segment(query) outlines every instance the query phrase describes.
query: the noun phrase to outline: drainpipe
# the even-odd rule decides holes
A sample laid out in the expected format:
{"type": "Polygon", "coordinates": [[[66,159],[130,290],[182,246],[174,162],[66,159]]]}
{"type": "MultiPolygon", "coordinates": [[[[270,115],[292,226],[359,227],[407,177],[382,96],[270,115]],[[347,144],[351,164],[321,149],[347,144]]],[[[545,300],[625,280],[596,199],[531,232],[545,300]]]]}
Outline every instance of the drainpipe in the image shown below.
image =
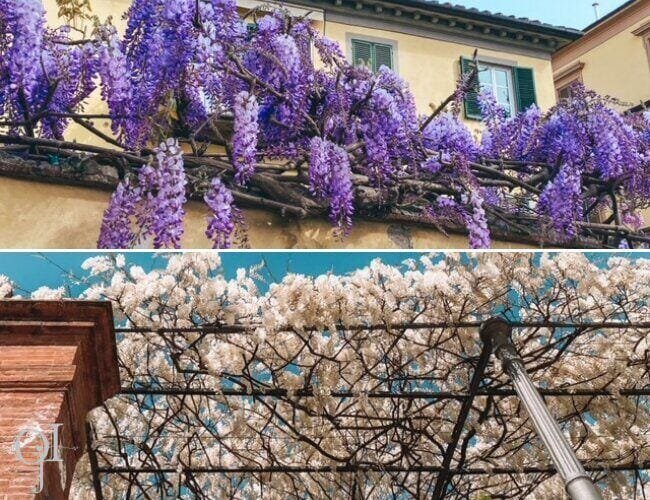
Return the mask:
{"type": "Polygon", "coordinates": [[[501,318],[492,318],[481,324],[480,335],[482,341],[490,346],[495,355],[501,362],[504,370],[510,378],[516,393],[524,405],[533,423],[538,435],[542,440],[556,469],[565,483],[566,491],[570,498],[574,500],[602,500],[602,495],[585,471],[564,435],[526,371],[524,363],[511,340],[512,326],[501,318]]]}

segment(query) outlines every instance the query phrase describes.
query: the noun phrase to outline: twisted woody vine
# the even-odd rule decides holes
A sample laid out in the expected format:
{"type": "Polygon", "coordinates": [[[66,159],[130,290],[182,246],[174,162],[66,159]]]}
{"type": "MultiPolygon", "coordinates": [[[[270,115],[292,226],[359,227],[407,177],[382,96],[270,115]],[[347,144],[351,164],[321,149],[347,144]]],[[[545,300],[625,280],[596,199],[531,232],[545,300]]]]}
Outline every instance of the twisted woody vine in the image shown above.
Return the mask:
{"type": "Polygon", "coordinates": [[[351,231],[356,217],[411,223],[467,232],[473,248],[488,248],[493,237],[532,239],[538,242],[598,247],[647,247],[650,243],[640,212],[650,206],[650,113],[621,115],[610,100],[576,84],[570,97],[544,113],[534,105],[511,117],[487,94],[478,94],[485,127],[477,138],[460,117],[466,94],[477,92],[478,58],[473,71],[460,77],[455,92],[428,116],[419,116],[408,84],[385,66],[375,73],[349,64],[338,45],[322,36],[306,18],[294,18],[284,11],[238,13],[235,0],[134,0],[126,13],[127,28],[122,36],[109,20],[93,18],[87,2],[60,1],[60,17],[67,25],[47,27],[41,0],[0,0],[0,141],[12,154],[29,159],[48,157],[56,169],[62,160],[81,163],[89,157],[118,168],[121,178],[104,216],[98,243],[101,248],[128,248],[151,241],[156,248],[180,248],[187,199],[203,198],[210,211],[205,233],[217,249],[234,245],[238,227],[246,227],[242,207],[255,206],[277,211],[285,217],[327,216],[342,239],[351,231]],[[69,124],[76,123],[110,144],[111,149],[63,140],[69,124]],[[108,111],[104,116],[83,113],[93,93],[99,91],[108,111]],[[110,121],[112,136],[102,131],[96,121],[110,121]]]}

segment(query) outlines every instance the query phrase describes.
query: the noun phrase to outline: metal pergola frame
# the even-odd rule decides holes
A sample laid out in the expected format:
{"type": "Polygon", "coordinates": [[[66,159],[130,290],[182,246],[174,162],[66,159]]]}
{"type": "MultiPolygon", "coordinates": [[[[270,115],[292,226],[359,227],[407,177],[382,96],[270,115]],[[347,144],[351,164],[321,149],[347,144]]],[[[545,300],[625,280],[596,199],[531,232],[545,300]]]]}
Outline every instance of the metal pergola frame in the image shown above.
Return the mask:
{"type": "MultiPolygon", "coordinates": [[[[485,375],[485,371],[493,352],[503,361],[502,357],[492,340],[482,335],[483,345],[479,358],[472,361],[474,368],[467,392],[439,391],[408,391],[398,392],[380,391],[363,393],[368,398],[451,400],[461,403],[450,440],[443,455],[442,465],[436,466],[415,466],[411,467],[349,464],[336,467],[300,466],[237,467],[204,467],[180,465],[176,467],[126,467],[100,466],[93,440],[93,429],[89,426],[88,432],[88,448],[94,487],[98,499],[103,498],[101,482],[101,476],[116,474],[128,474],[131,478],[141,474],[182,474],[186,475],[205,474],[339,474],[374,471],[388,473],[428,473],[437,475],[432,498],[439,499],[445,498],[451,481],[455,476],[501,474],[511,476],[519,474],[543,474],[549,476],[556,475],[558,467],[495,467],[491,468],[463,467],[453,467],[452,463],[459,453],[458,449],[468,416],[476,397],[508,398],[518,396],[518,390],[499,386],[486,388],[481,386],[485,375]]],[[[183,399],[189,396],[222,397],[243,397],[257,400],[282,397],[307,398],[314,396],[313,392],[302,390],[289,392],[280,388],[247,390],[224,388],[220,390],[187,386],[181,387],[133,387],[123,386],[121,394],[133,396],[163,396],[183,399]]],[[[249,334],[259,326],[229,326],[213,325],[184,328],[165,328],[154,330],[147,328],[117,328],[116,333],[124,335],[139,334],[159,335],[164,338],[167,334],[192,333],[200,334],[199,340],[209,335],[249,334]]],[[[635,329],[650,330],[650,322],[619,322],[611,321],[582,323],[558,321],[510,322],[509,328],[572,328],[579,332],[594,329],[635,329]]],[[[615,391],[605,389],[585,389],[566,387],[537,389],[541,396],[566,398],[587,397],[592,398],[617,396],[636,398],[650,397],[650,384],[640,388],[628,388],[615,391]]],[[[410,323],[374,325],[340,326],[341,331],[363,331],[393,329],[475,328],[479,330],[487,324],[483,320],[445,323],[410,323]]],[[[650,461],[612,464],[593,462],[584,465],[584,471],[606,473],[612,471],[634,472],[640,479],[640,472],[650,470],[650,461]]],[[[351,398],[359,395],[353,391],[336,391],[328,395],[335,398],[351,398]]],[[[575,496],[572,498],[599,498],[595,496],[575,496]]],[[[291,327],[286,327],[287,332],[293,331],[291,327]]]]}

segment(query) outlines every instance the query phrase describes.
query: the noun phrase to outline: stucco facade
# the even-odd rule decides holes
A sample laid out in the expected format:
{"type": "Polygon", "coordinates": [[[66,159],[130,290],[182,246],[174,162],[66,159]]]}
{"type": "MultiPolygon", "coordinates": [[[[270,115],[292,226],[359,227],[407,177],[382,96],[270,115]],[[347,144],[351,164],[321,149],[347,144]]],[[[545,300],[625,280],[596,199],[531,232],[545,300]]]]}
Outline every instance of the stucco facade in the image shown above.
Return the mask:
{"type": "MultiPolygon", "coordinates": [[[[48,249],[74,248],[79,249],[96,248],[103,213],[109,201],[110,192],[103,190],[0,177],[0,248],[11,249],[29,248],[48,249]]],[[[417,248],[422,249],[464,249],[469,247],[466,236],[453,234],[446,236],[433,228],[416,227],[398,223],[392,224],[357,220],[349,237],[342,239],[336,236],[330,223],[325,219],[308,219],[298,220],[285,218],[276,213],[263,210],[245,210],[248,244],[253,248],[286,249],[302,248],[321,249],[352,249],[356,248],[381,249],[417,248]]],[[[204,235],[208,211],[203,203],[191,202],[186,207],[187,213],[183,248],[210,249],[212,244],[204,235]]],[[[525,248],[530,245],[496,241],[492,248],[525,248]]]]}
{"type": "MultiPolygon", "coordinates": [[[[425,114],[431,111],[431,107],[439,104],[453,92],[460,72],[460,57],[470,58],[478,48],[479,58],[487,63],[513,67],[529,68],[533,70],[538,105],[543,109],[547,109],[556,103],[551,60],[552,48],[538,46],[531,42],[527,44],[503,37],[486,38],[483,32],[489,28],[467,30],[467,24],[460,34],[445,29],[440,22],[419,23],[412,20],[395,22],[395,11],[386,8],[379,13],[368,15],[357,9],[353,15],[341,10],[343,6],[331,9],[317,2],[299,0],[288,7],[298,15],[309,14],[315,26],[328,37],[338,42],[350,57],[350,40],[353,36],[375,40],[381,40],[394,44],[394,69],[409,83],[414,94],[419,111],[425,114]]],[[[114,24],[120,31],[126,27],[123,16],[130,4],[131,0],[91,0],[93,13],[101,19],[111,16],[114,24]]],[[[78,125],[72,123],[66,134],[66,139],[106,146],[109,145],[78,125]]],[[[89,101],[86,110],[88,114],[105,112],[106,108],[97,91],[89,101]]],[[[44,0],[49,22],[53,26],[58,24],[56,0],[44,0]]],[[[242,12],[264,3],[254,0],[239,0],[242,12]]],[[[96,123],[100,129],[110,134],[108,124],[96,123]]],[[[469,121],[474,128],[479,128],[479,122],[469,121]]],[[[406,14],[398,17],[406,19],[406,14]]]]}
{"type": "Polygon", "coordinates": [[[339,22],[325,22],[324,35],[339,42],[349,56],[349,41],[352,36],[394,42],[396,49],[396,70],[409,84],[415,96],[419,111],[425,114],[431,111],[430,105],[436,106],[446,99],[453,91],[460,73],[460,57],[470,58],[478,47],[480,59],[489,62],[499,63],[505,66],[533,68],[538,104],[543,109],[547,109],[556,103],[551,59],[549,54],[525,54],[482,47],[480,42],[474,43],[469,39],[464,43],[453,42],[437,37],[434,31],[429,32],[426,36],[400,32],[385,26],[381,28],[366,27],[350,19],[347,23],[339,22]]]}
{"type": "Polygon", "coordinates": [[[589,88],[603,95],[610,95],[624,102],[622,108],[627,109],[650,101],[650,0],[638,0],[631,2],[613,16],[604,19],[586,32],[585,36],[562,49],[553,56],[553,67],[557,89],[561,90],[574,81],[580,80],[589,88]]]}

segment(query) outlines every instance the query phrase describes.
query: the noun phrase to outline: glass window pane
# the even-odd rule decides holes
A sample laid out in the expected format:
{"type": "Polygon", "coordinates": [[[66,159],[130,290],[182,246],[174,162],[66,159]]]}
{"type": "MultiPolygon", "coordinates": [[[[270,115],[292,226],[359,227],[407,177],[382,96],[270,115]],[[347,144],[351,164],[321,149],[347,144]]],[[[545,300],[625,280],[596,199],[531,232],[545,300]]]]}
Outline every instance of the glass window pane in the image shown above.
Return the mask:
{"type": "Polygon", "coordinates": [[[479,72],[479,80],[480,84],[485,85],[491,85],[492,83],[492,79],[491,70],[488,68],[482,68],[479,72]]]}
{"type": "Polygon", "coordinates": [[[510,106],[510,97],[509,92],[507,88],[499,87],[498,86],[496,95],[498,103],[505,105],[509,108],[510,106]]]}
{"type": "Polygon", "coordinates": [[[495,70],[496,83],[497,85],[507,87],[508,85],[508,72],[504,70],[498,69],[495,70]]]}
{"type": "Polygon", "coordinates": [[[495,93],[492,85],[485,85],[481,84],[480,87],[481,92],[488,92],[492,94],[493,95],[495,95],[495,93]]]}

